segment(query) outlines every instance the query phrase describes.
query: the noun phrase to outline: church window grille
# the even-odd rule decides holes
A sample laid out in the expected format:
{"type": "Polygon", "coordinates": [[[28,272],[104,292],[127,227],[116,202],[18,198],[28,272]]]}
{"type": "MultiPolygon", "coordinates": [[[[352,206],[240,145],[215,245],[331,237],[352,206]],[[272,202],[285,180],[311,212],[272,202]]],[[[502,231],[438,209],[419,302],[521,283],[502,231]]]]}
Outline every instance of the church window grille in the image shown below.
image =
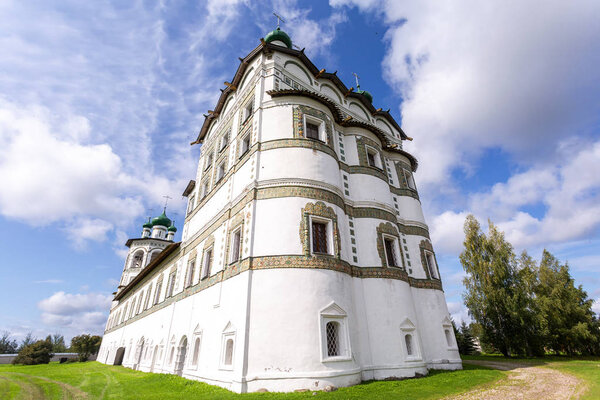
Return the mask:
{"type": "Polygon", "coordinates": [[[340,355],[339,330],[339,322],[331,321],[326,323],[326,329],[327,351],[328,357],[334,357],[340,355]]]}
{"type": "Polygon", "coordinates": [[[173,294],[175,288],[176,272],[177,271],[174,271],[169,275],[167,287],[167,292],[166,297],[171,297],[173,294]]]}
{"type": "Polygon", "coordinates": [[[212,256],[212,248],[205,251],[204,254],[203,266],[202,275],[201,279],[205,279],[210,276],[211,272],[212,256]]]}
{"type": "Polygon", "coordinates": [[[193,280],[194,278],[195,260],[196,259],[192,260],[188,263],[188,268],[186,277],[185,286],[186,288],[192,285],[193,280]]]}
{"type": "Polygon", "coordinates": [[[312,249],[313,253],[328,254],[328,242],[327,238],[328,234],[328,225],[326,222],[319,220],[312,220],[312,249]]]}
{"type": "Polygon", "coordinates": [[[410,334],[406,334],[404,338],[405,339],[406,351],[407,355],[410,356],[414,356],[414,353],[412,335],[410,334]]]}
{"type": "Polygon", "coordinates": [[[232,243],[231,244],[231,250],[230,263],[234,263],[238,261],[240,259],[241,245],[241,228],[233,232],[231,238],[232,243]]]}
{"type": "Polygon", "coordinates": [[[387,266],[390,267],[397,267],[398,265],[396,260],[395,251],[395,240],[392,239],[387,237],[384,237],[384,243],[386,256],[387,266]]]}

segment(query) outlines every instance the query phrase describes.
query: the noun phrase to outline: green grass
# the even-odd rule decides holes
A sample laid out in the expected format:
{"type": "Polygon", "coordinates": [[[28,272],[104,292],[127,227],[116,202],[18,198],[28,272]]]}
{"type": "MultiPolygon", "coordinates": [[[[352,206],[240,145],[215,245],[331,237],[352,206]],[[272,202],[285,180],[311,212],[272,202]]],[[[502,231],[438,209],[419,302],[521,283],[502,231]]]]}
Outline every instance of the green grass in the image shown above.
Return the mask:
{"type": "Polygon", "coordinates": [[[92,399],[215,399],[237,399],[241,400],[264,399],[302,399],[325,398],[329,400],[345,399],[435,399],[449,395],[467,391],[477,386],[493,382],[503,377],[504,372],[473,366],[466,366],[464,371],[432,371],[428,377],[398,381],[380,381],[368,382],[348,388],[342,388],[330,393],[321,392],[291,393],[255,393],[236,395],[224,389],[172,375],[145,373],[115,366],[108,366],[95,362],[82,363],[62,364],[52,363],[48,365],[24,366],[0,365],[0,399],[43,398],[50,399],[77,398],[84,392],[92,399]]]}
{"type": "Polygon", "coordinates": [[[471,360],[508,361],[527,363],[534,365],[552,368],[563,372],[572,374],[585,382],[585,391],[579,399],[600,399],[600,358],[596,357],[577,357],[555,356],[546,356],[542,358],[507,358],[500,355],[483,355],[479,356],[463,356],[463,360],[471,360]]]}

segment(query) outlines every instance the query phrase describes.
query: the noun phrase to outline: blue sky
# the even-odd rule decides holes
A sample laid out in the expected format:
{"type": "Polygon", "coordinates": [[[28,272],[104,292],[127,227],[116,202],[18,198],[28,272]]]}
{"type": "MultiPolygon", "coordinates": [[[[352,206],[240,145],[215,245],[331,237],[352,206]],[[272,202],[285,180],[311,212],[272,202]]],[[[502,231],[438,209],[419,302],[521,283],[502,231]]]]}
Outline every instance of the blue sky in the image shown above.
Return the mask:
{"type": "Polygon", "coordinates": [[[199,148],[189,146],[203,123],[203,113],[214,107],[224,81],[232,79],[240,57],[245,56],[276,23],[271,13],[275,9],[287,19],[282,26],[319,68],[335,71],[348,86],[354,85],[353,72],[360,74],[362,87],[373,93],[375,107],[389,108],[413,141],[404,146],[421,161],[416,178],[441,269],[449,307],[455,320],[468,317],[461,300],[463,271],[458,262],[465,216],[472,212],[483,222],[490,218],[503,229],[518,251],[527,248],[537,259],[544,247],[571,264],[572,272],[600,308],[600,73],[600,27],[597,23],[600,7],[597,1],[562,2],[376,1],[365,0],[295,1],[188,1],[137,2],[15,1],[0,2],[0,216],[1,230],[0,330],[9,330],[19,337],[30,331],[39,336],[59,331],[69,337],[82,332],[101,333],[126,252],[125,240],[139,235],[144,218],[161,210],[164,194],[172,197],[168,211],[180,228],[185,203],[180,194],[195,171],[199,148]]]}

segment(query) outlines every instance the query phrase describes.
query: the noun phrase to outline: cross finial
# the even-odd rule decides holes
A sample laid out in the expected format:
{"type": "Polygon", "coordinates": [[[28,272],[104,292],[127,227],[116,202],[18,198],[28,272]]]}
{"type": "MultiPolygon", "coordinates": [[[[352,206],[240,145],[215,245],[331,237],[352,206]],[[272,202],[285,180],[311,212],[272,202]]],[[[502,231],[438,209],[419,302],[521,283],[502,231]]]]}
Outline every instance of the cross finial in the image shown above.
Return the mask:
{"type": "Polygon", "coordinates": [[[275,12],[273,12],[273,14],[277,19],[277,28],[281,27],[280,26],[280,22],[286,23],[285,22],[285,20],[279,15],[275,12]]]}
{"type": "Polygon", "coordinates": [[[165,203],[163,212],[166,212],[166,209],[168,202],[169,199],[171,199],[173,198],[167,195],[165,195],[161,197],[165,198],[165,203]]]}
{"type": "Polygon", "coordinates": [[[354,77],[355,75],[357,89],[361,88],[360,87],[359,82],[359,78],[358,74],[357,74],[353,72],[354,77]]]}

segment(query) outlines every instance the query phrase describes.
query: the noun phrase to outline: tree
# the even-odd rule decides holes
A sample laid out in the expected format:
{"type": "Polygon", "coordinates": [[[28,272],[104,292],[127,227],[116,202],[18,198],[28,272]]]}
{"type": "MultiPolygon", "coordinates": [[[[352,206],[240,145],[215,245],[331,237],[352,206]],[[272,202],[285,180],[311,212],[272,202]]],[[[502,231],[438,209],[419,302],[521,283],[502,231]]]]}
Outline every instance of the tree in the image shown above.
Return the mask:
{"type": "Polygon", "coordinates": [[[506,356],[510,355],[521,347],[519,332],[522,327],[519,319],[514,317],[518,313],[519,301],[516,282],[517,273],[515,256],[511,245],[504,239],[504,235],[489,220],[489,238],[481,231],[479,222],[470,214],[465,221],[464,229],[465,233],[464,249],[460,256],[460,261],[467,275],[464,279],[465,288],[464,299],[470,314],[476,322],[482,326],[482,340],[488,341],[506,356]]]}
{"type": "Polygon", "coordinates": [[[9,354],[16,353],[17,351],[18,345],[16,340],[11,338],[11,334],[7,331],[3,331],[0,336],[0,354],[9,354]]]}
{"type": "Polygon", "coordinates": [[[540,313],[544,317],[545,327],[543,334],[547,346],[557,352],[562,352],[572,355],[576,353],[583,353],[587,354],[594,353],[598,341],[597,328],[597,321],[592,306],[593,301],[587,297],[587,293],[580,286],[576,287],[570,273],[568,264],[562,264],[548,251],[544,250],[540,264],[538,280],[535,290],[536,298],[540,313]]]}
{"type": "Polygon", "coordinates": [[[58,333],[56,333],[51,336],[51,339],[53,347],[53,352],[56,353],[63,353],[67,351],[67,348],[65,343],[64,336],[58,333]]]}
{"type": "Polygon", "coordinates": [[[28,332],[25,337],[22,341],[20,345],[17,350],[19,351],[23,349],[25,347],[35,343],[37,339],[33,336],[32,332],[28,332]]]}
{"type": "Polygon", "coordinates": [[[71,350],[79,354],[79,361],[83,362],[88,360],[90,356],[97,353],[99,349],[101,342],[102,338],[99,336],[92,336],[88,334],[84,334],[77,336],[73,337],[71,341],[71,350]]]}
{"type": "Polygon", "coordinates": [[[470,355],[476,353],[474,338],[470,328],[463,320],[459,329],[458,328],[459,334],[457,337],[457,342],[459,349],[459,353],[465,355],[470,355]],[[458,340],[459,336],[460,340],[458,340]]]}
{"type": "Polygon", "coordinates": [[[14,364],[35,365],[40,364],[48,364],[53,355],[52,352],[52,344],[50,340],[46,339],[47,340],[40,340],[34,343],[23,346],[16,357],[12,362],[14,364]]]}

